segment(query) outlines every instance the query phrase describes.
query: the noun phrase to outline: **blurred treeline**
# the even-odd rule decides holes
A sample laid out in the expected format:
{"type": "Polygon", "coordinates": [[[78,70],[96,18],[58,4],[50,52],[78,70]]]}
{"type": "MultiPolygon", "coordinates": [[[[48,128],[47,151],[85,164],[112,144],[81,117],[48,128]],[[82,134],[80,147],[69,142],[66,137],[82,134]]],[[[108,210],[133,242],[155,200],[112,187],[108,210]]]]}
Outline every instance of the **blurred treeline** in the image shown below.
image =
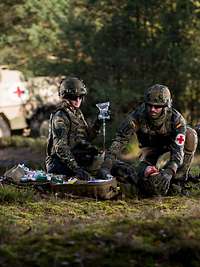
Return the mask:
{"type": "Polygon", "coordinates": [[[90,91],[89,97],[90,105],[84,106],[89,115],[94,111],[96,102],[108,100],[112,102],[113,113],[117,114],[117,122],[140,101],[145,88],[157,83],[168,85],[172,92],[175,107],[183,113],[191,124],[196,124],[200,118],[200,1],[193,0],[67,0],[0,0],[0,64],[5,64],[23,71],[27,77],[34,76],[47,76],[70,75],[74,74],[84,80],[90,91]]]}

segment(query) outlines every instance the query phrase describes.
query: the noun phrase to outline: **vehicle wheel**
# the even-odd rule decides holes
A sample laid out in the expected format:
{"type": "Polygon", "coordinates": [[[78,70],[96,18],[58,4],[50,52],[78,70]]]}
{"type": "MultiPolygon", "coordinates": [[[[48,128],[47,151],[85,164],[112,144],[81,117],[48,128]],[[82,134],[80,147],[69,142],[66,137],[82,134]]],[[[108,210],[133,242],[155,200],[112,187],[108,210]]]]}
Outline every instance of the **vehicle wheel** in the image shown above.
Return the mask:
{"type": "Polygon", "coordinates": [[[5,137],[11,136],[11,131],[9,126],[5,120],[0,116],[0,138],[5,137]]]}
{"type": "Polygon", "coordinates": [[[30,121],[31,136],[36,137],[43,137],[47,138],[48,136],[48,126],[49,122],[50,112],[46,111],[48,112],[40,112],[35,115],[30,121]]]}
{"type": "Polygon", "coordinates": [[[49,120],[44,120],[40,125],[39,131],[40,137],[48,137],[49,129],[49,120]]]}

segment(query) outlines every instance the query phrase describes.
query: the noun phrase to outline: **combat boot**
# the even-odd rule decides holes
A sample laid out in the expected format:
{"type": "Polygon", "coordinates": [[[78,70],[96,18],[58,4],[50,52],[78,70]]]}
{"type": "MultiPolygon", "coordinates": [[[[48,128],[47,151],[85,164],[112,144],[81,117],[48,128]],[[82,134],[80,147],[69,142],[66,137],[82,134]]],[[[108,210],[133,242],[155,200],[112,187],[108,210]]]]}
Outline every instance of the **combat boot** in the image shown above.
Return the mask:
{"type": "Polygon", "coordinates": [[[194,156],[194,154],[187,154],[185,153],[183,162],[182,167],[179,168],[174,178],[175,180],[179,180],[186,181],[188,180],[188,176],[189,172],[194,156]]]}

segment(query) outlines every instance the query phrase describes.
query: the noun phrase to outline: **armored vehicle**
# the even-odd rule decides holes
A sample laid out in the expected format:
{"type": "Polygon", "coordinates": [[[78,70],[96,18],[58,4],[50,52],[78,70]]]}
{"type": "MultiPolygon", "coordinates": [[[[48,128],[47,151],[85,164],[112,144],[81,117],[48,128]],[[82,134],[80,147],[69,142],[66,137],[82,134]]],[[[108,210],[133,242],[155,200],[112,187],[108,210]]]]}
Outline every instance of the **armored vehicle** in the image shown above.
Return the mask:
{"type": "Polygon", "coordinates": [[[12,131],[26,129],[27,125],[25,114],[24,105],[28,99],[28,95],[27,84],[23,75],[20,71],[14,70],[10,70],[6,67],[1,66],[0,69],[0,126],[0,137],[6,136],[10,136],[12,131]]]}
{"type": "Polygon", "coordinates": [[[25,105],[26,117],[27,124],[30,130],[30,134],[33,136],[41,136],[48,137],[48,121],[51,113],[54,109],[59,100],[58,91],[58,86],[60,82],[63,77],[44,77],[39,77],[30,78],[28,81],[29,98],[25,105]]]}
{"type": "Polygon", "coordinates": [[[48,121],[50,114],[54,109],[56,104],[58,101],[58,96],[57,87],[59,82],[62,77],[50,78],[52,77],[40,77],[32,78],[26,81],[22,72],[15,70],[11,70],[5,66],[0,66],[0,133],[0,137],[10,136],[14,132],[21,132],[35,136],[47,136],[48,132],[48,121]]]}

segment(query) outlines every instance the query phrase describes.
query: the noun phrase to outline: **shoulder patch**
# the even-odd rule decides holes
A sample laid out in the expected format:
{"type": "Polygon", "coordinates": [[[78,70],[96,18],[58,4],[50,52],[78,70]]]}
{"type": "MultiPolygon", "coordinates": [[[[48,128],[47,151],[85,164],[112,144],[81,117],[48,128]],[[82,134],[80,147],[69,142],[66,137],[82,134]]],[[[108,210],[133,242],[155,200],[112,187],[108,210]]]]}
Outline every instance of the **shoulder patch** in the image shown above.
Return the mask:
{"type": "Polygon", "coordinates": [[[180,133],[176,136],[175,141],[175,143],[179,146],[180,146],[184,145],[185,141],[185,135],[180,133]]]}

